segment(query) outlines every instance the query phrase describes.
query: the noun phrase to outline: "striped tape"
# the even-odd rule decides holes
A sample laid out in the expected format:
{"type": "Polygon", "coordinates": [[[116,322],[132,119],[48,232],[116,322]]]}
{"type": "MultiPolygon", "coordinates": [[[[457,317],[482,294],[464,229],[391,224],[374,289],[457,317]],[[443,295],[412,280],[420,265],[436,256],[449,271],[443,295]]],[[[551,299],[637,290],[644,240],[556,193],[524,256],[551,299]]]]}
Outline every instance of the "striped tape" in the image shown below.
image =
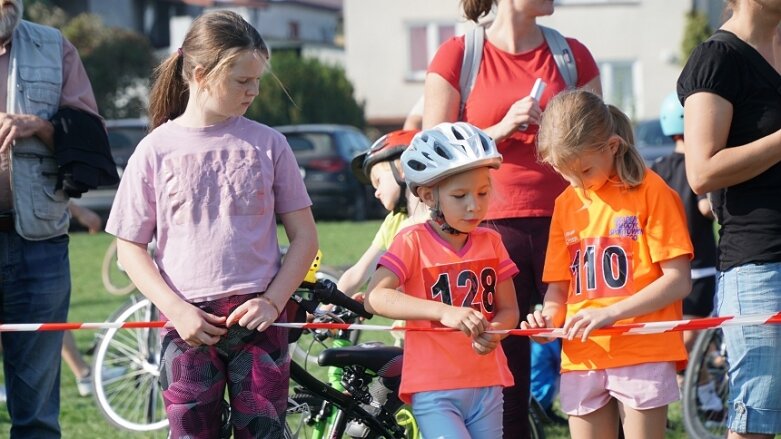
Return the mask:
{"type": "MultiPolygon", "coordinates": [[[[721,327],[740,326],[752,326],[770,324],[781,324],[781,311],[773,314],[761,314],[715,317],[685,320],[624,324],[605,327],[592,332],[593,335],[619,335],[652,334],[688,330],[697,330],[721,327]]],[[[0,324],[0,332],[49,331],[58,331],[88,329],[111,329],[170,328],[174,326],[168,321],[153,321],[149,322],[112,322],[90,323],[53,323],[27,324],[0,324]]],[[[274,323],[275,326],[304,329],[321,329],[375,331],[436,332],[452,332],[457,330],[449,328],[413,328],[402,326],[394,326],[359,324],[327,323],[274,323]]],[[[492,330],[487,332],[524,336],[537,336],[557,338],[566,337],[561,328],[537,328],[535,329],[522,329],[492,330]]]]}

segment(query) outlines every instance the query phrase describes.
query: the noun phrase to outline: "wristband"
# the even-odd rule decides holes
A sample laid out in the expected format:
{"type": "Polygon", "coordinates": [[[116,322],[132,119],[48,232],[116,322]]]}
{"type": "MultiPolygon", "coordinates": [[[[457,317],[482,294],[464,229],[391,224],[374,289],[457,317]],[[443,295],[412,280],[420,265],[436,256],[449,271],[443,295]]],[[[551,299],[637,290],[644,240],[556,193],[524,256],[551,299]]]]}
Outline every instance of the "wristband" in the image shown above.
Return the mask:
{"type": "Polygon", "coordinates": [[[272,306],[275,310],[278,318],[281,314],[281,310],[280,309],[272,300],[267,297],[263,295],[262,295],[258,297],[262,301],[266,302],[272,306]]]}

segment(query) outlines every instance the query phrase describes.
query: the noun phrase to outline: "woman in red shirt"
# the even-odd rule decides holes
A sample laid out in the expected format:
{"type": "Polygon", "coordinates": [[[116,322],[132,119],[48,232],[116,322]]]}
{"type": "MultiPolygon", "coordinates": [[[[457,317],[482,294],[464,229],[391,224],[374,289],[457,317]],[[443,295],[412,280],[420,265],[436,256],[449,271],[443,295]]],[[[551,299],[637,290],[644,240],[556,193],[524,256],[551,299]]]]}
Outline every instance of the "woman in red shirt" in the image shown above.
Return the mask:
{"type": "MultiPolygon", "coordinates": [[[[461,119],[479,127],[495,140],[504,160],[503,166],[492,174],[496,194],[484,224],[495,229],[500,233],[512,259],[521,271],[514,281],[520,311],[524,316],[534,303],[540,303],[545,290],[541,277],[554,200],[566,186],[566,182],[549,167],[538,163],[535,151],[538,118],[550,98],[566,88],[566,84],[558,70],[552,54],[536,21],[537,17],[552,15],[553,0],[461,0],[466,18],[476,22],[496,7],[495,17],[486,30],[481,62],[474,86],[466,102],[461,119]],[[548,84],[539,100],[530,97],[532,86],[538,77],[548,84]]],[[[461,94],[459,84],[464,48],[464,36],[451,38],[441,46],[430,65],[425,84],[424,129],[444,121],[456,121],[459,116],[461,94]]],[[[504,390],[504,438],[528,438],[528,416],[530,349],[528,339],[523,337],[508,337],[502,342],[516,385],[504,390]]],[[[578,72],[577,87],[584,88],[601,95],[599,72],[595,61],[586,47],[575,39],[567,38],[578,72]]]]}

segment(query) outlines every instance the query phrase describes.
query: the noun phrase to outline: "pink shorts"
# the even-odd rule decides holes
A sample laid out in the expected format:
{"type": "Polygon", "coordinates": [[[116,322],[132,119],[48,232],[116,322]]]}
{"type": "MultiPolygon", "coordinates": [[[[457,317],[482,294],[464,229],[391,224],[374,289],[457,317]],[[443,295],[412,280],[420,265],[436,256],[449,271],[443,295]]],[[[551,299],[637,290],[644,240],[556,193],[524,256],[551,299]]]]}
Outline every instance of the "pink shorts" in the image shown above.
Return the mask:
{"type": "Polygon", "coordinates": [[[636,410],[643,410],[661,407],[680,399],[680,395],[676,377],[675,363],[670,362],[656,362],[629,366],[587,371],[570,371],[561,374],[560,403],[562,411],[569,415],[584,416],[603,407],[614,397],[621,403],[636,410]]]}

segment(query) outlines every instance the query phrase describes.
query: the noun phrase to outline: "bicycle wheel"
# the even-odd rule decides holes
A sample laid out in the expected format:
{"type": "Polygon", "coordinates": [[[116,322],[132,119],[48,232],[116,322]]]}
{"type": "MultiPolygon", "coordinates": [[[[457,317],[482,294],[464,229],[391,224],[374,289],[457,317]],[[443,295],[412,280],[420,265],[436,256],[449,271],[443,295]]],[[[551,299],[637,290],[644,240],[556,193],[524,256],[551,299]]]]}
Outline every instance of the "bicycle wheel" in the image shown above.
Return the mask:
{"type": "MultiPolygon", "coordinates": [[[[158,382],[161,352],[159,329],[120,329],[112,328],[104,331],[95,352],[93,370],[94,396],[101,412],[112,425],[129,431],[146,432],[164,428],[168,425],[161,391],[158,382]],[[115,371],[110,376],[108,371],[115,371]]],[[[159,313],[148,299],[135,295],[123,305],[122,311],[115,317],[114,322],[152,321],[158,320],[159,313]]]]}
{"type": "Polygon", "coordinates": [[[117,241],[115,238],[107,249],[102,262],[101,276],[104,287],[111,295],[124,295],[128,294],[134,290],[135,286],[127,275],[117,259],[117,241]]]}
{"type": "MultiPolygon", "coordinates": [[[[307,439],[316,437],[314,433],[319,429],[324,429],[323,425],[318,426],[315,418],[321,410],[323,400],[318,396],[311,394],[304,390],[297,390],[296,393],[288,398],[288,407],[286,413],[286,429],[285,434],[286,439],[307,439]]],[[[322,437],[324,432],[320,431],[318,436],[322,437]]]]}
{"type": "Polygon", "coordinates": [[[545,439],[544,425],[544,420],[547,418],[541,405],[532,397],[530,397],[529,411],[528,415],[529,423],[529,437],[532,439],[545,439]]]}
{"type": "Polygon", "coordinates": [[[697,439],[714,439],[726,437],[728,430],[727,423],[727,400],[729,392],[728,361],[727,353],[722,331],[718,329],[709,329],[703,331],[698,337],[691,352],[684,378],[682,401],[684,427],[690,437],[697,439]],[[698,385],[709,380],[713,382],[716,395],[721,401],[720,410],[713,407],[705,410],[698,396],[698,385]]]}

